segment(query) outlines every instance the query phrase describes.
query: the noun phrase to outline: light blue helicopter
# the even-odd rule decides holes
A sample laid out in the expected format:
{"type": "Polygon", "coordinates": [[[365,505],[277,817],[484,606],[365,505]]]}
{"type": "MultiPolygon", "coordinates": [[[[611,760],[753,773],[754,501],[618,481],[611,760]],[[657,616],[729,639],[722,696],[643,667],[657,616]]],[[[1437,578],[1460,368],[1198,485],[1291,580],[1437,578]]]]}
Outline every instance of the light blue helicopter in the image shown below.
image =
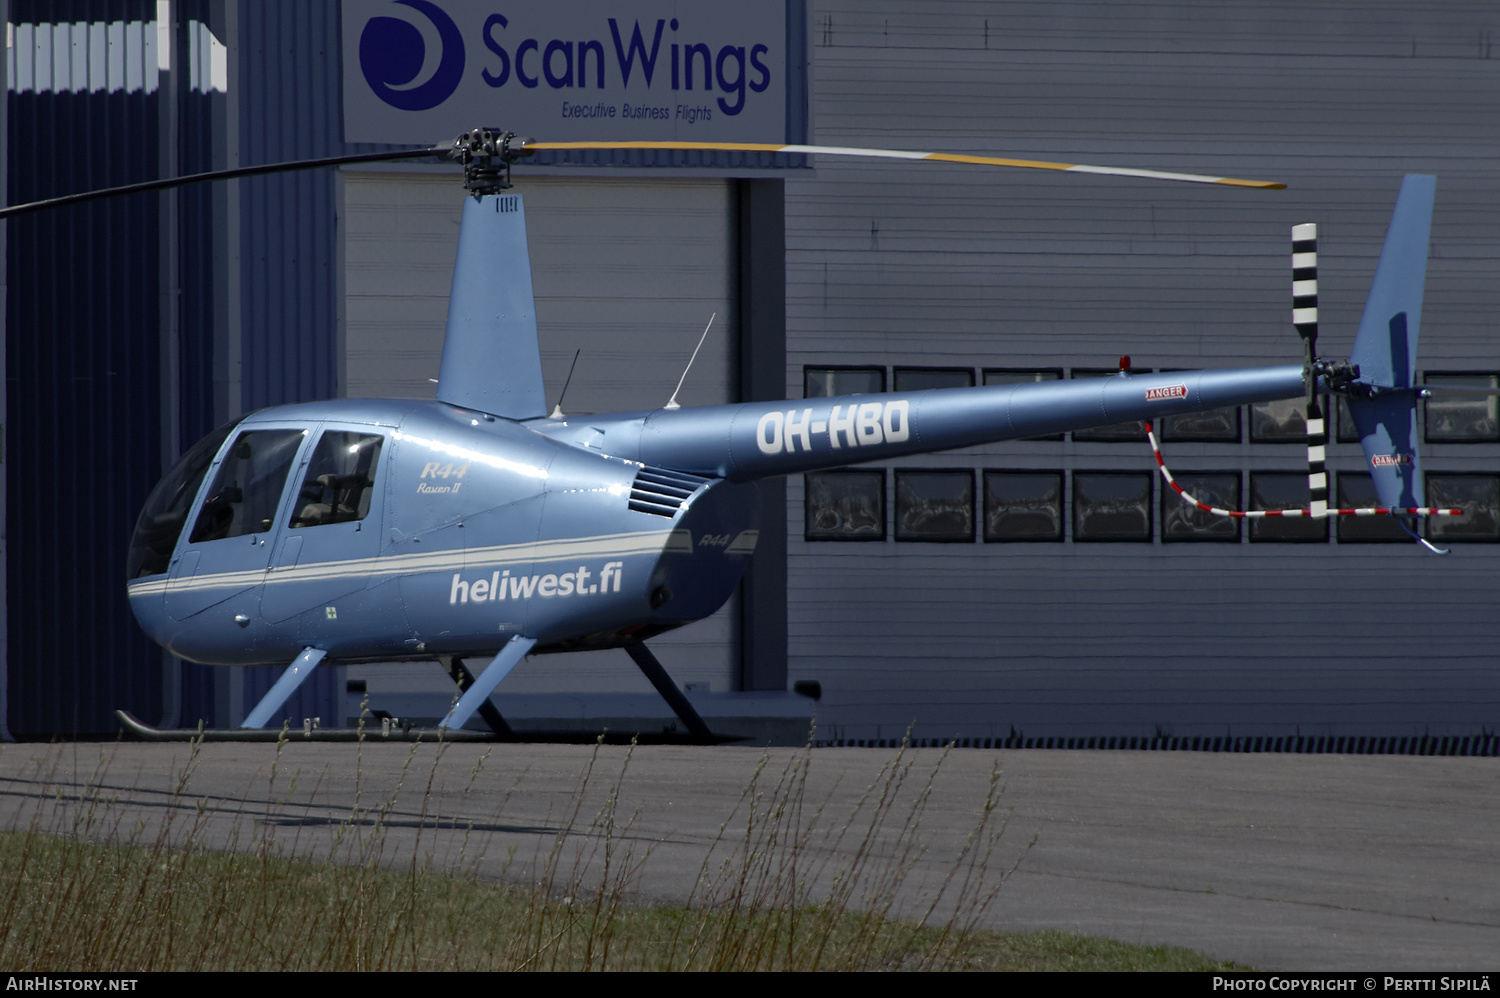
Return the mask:
{"type": "MultiPolygon", "coordinates": [[[[730,597],[756,548],[761,512],[758,479],[1239,404],[1305,397],[1309,407],[1312,506],[1304,515],[1330,515],[1320,468],[1321,392],[1348,397],[1386,514],[1422,515],[1414,401],[1427,390],[1411,382],[1435,180],[1408,176],[1402,187],[1350,365],[1317,359],[1315,262],[1304,245],[1294,259],[1296,322],[1305,344],[1303,363],[1262,368],[1131,374],[1098,379],[765,402],[570,418],[545,407],[522,196],[509,189],[509,164],[534,149],[561,148],[486,129],[460,136],[451,154],[465,163],[467,187],[436,400],[341,400],[273,407],[223,425],[184,454],[148,498],[130,545],[128,595],[140,626],[167,650],[191,662],[227,666],[292,663],[242,725],[261,728],[320,663],[429,660],[447,663],[464,691],[441,725],[458,730],[478,712],[499,735],[509,732],[489,697],[527,654],[624,647],[698,739],[712,734],[643,642],[715,612],[730,597]],[[462,660],[490,656],[493,662],[475,678],[462,660]]],[[[1071,166],[1076,170],[1195,181],[1224,179],[1071,166]]],[[[797,146],[776,150],[883,156],[882,151],[797,146]]],[[[992,160],[997,165],[1064,168],[1070,165],[992,160]]]]}

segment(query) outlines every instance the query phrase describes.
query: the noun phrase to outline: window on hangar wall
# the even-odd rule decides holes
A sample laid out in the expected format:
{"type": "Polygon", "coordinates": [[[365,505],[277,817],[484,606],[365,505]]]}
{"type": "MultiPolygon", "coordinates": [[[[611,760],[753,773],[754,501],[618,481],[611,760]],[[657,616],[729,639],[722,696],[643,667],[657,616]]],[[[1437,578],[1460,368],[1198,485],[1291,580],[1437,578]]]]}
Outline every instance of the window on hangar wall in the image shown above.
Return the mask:
{"type": "Polygon", "coordinates": [[[1276,443],[1307,444],[1306,423],[1306,403],[1302,398],[1269,402],[1251,403],[1250,408],[1250,439],[1252,443],[1276,443]]]}
{"type": "Polygon", "coordinates": [[[804,396],[809,398],[818,397],[832,397],[844,395],[881,393],[885,391],[885,367],[805,367],[804,372],[804,396]]]}
{"type": "MultiPolygon", "coordinates": [[[[1337,516],[1336,536],[1339,543],[1411,542],[1410,538],[1393,517],[1385,516],[1337,516]]],[[[1340,472],[1335,476],[1336,505],[1341,508],[1373,508],[1381,505],[1370,474],[1363,472],[1340,472]]]]}
{"type": "Polygon", "coordinates": [[[1064,536],[1063,477],[1062,471],[1031,471],[985,470],[983,474],[984,512],[984,541],[989,542],[1062,541],[1064,536]]]}
{"type": "Polygon", "coordinates": [[[974,475],[971,469],[949,470],[918,470],[898,469],[895,473],[895,536],[898,541],[972,542],[974,538],[974,475]]]}
{"type": "MultiPolygon", "coordinates": [[[[1441,396],[1425,399],[1424,434],[1427,442],[1490,443],[1500,441],[1500,420],[1496,417],[1500,408],[1500,399],[1494,396],[1441,396]]],[[[1500,387],[1500,379],[1494,374],[1428,372],[1422,382],[1437,385],[1456,385],[1490,388],[1500,387]]]]}
{"type": "MultiPolygon", "coordinates": [[[[1310,503],[1308,476],[1305,472],[1251,472],[1250,477],[1250,509],[1306,509],[1310,503]]],[[[1251,542],[1326,543],[1329,537],[1328,520],[1305,517],[1270,517],[1250,520],[1249,538],[1251,542]]]]}
{"type": "Polygon", "coordinates": [[[846,469],[805,473],[805,539],[811,541],[883,541],[886,536],[885,493],[885,469],[846,469]]]}
{"type": "Polygon", "coordinates": [[[1078,541],[1150,541],[1153,535],[1151,502],[1153,475],[1149,472],[1080,472],[1073,473],[1073,517],[1074,539],[1078,541]]]}
{"type": "Polygon", "coordinates": [[[1500,542],[1500,475],[1482,474],[1426,474],[1424,478],[1428,505],[1433,507],[1460,508],[1465,510],[1464,515],[1457,517],[1427,517],[1427,538],[1445,543],[1486,542],[1491,543],[1500,542]]]}
{"type": "MultiPolygon", "coordinates": [[[[1165,487],[1161,490],[1161,533],[1163,542],[1207,542],[1238,543],[1241,535],[1240,519],[1212,514],[1186,502],[1172,489],[1165,487]]],[[[1240,475],[1236,473],[1197,473],[1190,472],[1173,475],[1187,493],[1205,504],[1231,510],[1241,509],[1240,475]]]]}
{"type": "Polygon", "coordinates": [[[975,381],[973,368],[895,367],[893,371],[894,392],[911,392],[937,389],[974,387],[975,381]]]}

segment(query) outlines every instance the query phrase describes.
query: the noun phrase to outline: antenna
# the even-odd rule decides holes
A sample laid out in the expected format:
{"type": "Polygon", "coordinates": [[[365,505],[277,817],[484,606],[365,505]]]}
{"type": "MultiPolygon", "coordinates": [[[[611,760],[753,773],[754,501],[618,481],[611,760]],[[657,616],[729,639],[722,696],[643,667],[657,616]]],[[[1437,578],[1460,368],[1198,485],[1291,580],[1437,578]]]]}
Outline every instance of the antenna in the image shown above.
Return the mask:
{"type": "Polygon", "coordinates": [[[668,410],[680,409],[680,404],[676,401],[676,397],[708,333],[716,316],[716,311],[711,316],[699,341],[671,397],[664,407],[668,410]]]}
{"type": "Polygon", "coordinates": [[[560,419],[564,418],[564,414],[561,408],[561,402],[564,398],[571,381],[581,351],[581,347],[575,351],[575,356],[570,367],[570,370],[558,400],[552,411],[547,418],[551,419],[560,419]]]}

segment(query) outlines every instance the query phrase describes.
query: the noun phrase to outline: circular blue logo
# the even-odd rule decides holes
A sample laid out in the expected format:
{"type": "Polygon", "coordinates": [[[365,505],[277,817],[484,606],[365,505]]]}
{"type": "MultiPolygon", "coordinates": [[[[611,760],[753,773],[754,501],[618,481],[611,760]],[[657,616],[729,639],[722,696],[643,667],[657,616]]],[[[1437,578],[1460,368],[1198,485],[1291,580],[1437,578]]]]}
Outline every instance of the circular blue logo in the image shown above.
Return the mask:
{"type": "Polygon", "coordinates": [[[394,0],[425,15],[438,32],[441,48],[437,67],[426,81],[413,86],[429,60],[421,31],[410,22],[392,17],[371,17],[360,36],[359,59],[363,74],[374,93],[387,104],[405,111],[421,111],[436,107],[453,94],[460,82],[465,62],[465,50],[458,28],[447,14],[428,0],[394,0]]]}

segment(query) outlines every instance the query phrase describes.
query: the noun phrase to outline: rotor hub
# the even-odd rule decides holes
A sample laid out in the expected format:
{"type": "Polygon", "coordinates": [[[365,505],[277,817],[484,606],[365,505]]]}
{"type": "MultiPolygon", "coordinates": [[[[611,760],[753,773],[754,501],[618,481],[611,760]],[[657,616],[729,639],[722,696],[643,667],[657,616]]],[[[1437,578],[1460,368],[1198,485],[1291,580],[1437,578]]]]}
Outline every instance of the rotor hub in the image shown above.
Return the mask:
{"type": "Polygon", "coordinates": [[[518,136],[512,132],[480,127],[460,134],[454,141],[451,156],[465,167],[464,189],[477,196],[492,194],[511,188],[510,167],[515,160],[534,152],[526,147],[532,140],[518,136]]]}

